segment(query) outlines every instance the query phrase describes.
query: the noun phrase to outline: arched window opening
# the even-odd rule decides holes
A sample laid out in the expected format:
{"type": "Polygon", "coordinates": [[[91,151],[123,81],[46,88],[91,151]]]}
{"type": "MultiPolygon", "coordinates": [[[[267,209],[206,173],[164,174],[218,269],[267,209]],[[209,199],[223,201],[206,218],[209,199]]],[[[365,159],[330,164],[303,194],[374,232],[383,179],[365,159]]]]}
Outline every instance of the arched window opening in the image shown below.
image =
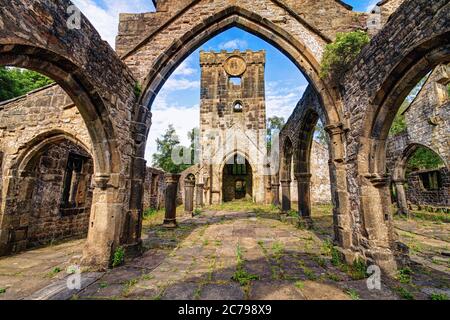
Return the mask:
{"type": "Polygon", "coordinates": [[[242,78],[240,77],[229,77],[229,79],[230,83],[236,86],[241,86],[242,80],[242,78]]]}
{"type": "Polygon", "coordinates": [[[243,111],[243,106],[241,102],[239,101],[235,102],[235,103],[233,107],[233,111],[236,113],[242,113],[243,111]]]}

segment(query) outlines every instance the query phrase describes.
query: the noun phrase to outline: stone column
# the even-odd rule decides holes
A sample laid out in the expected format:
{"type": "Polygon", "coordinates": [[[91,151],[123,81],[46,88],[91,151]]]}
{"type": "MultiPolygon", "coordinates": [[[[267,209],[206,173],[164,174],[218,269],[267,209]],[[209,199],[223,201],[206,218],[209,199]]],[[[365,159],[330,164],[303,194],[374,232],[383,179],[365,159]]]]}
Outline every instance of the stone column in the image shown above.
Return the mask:
{"type": "Polygon", "coordinates": [[[403,215],[409,216],[409,212],[408,208],[406,195],[404,186],[405,180],[396,180],[394,182],[396,190],[397,196],[398,214],[403,215]]]}
{"type": "Polygon", "coordinates": [[[308,173],[297,173],[296,175],[298,187],[298,202],[299,214],[300,218],[304,220],[309,226],[312,222],[311,217],[311,203],[310,186],[312,174],[308,173]]]}
{"type": "Polygon", "coordinates": [[[166,174],[165,177],[166,186],[165,195],[165,212],[164,227],[173,228],[177,227],[176,220],[177,197],[179,180],[181,175],[179,174],[166,174]]]}
{"type": "Polygon", "coordinates": [[[333,208],[333,222],[334,226],[335,242],[348,253],[349,252],[353,252],[352,246],[353,242],[352,225],[353,218],[350,209],[349,195],[347,183],[347,168],[345,162],[345,150],[344,146],[345,142],[345,133],[346,131],[342,123],[337,123],[329,125],[325,129],[330,137],[330,157],[329,161],[330,177],[333,208]]]}
{"type": "Polygon", "coordinates": [[[184,198],[185,214],[189,214],[192,215],[194,210],[194,197],[195,181],[194,179],[186,178],[184,181],[184,194],[185,192],[184,198]]]}
{"type": "Polygon", "coordinates": [[[311,207],[310,186],[312,174],[308,173],[298,173],[294,175],[297,177],[298,191],[298,199],[299,215],[303,217],[311,217],[311,207]]]}
{"type": "Polygon", "coordinates": [[[264,180],[265,188],[265,204],[270,205],[272,202],[272,196],[273,198],[272,192],[271,177],[269,176],[265,176],[264,180]]]}
{"type": "Polygon", "coordinates": [[[103,270],[109,266],[114,252],[120,245],[121,227],[125,224],[127,215],[124,211],[124,202],[122,200],[124,196],[119,187],[122,183],[117,175],[102,175],[100,174],[95,176],[94,180],[95,184],[93,195],[88,236],[84,249],[81,264],[85,266],[89,266],[95,270],[103,270]]]}
{"type": "Polygon", "coordinates": [[[280,197],[279,193],[280,185],[279,183],[273,183],[272,186],[272,204],[277,207],[280,206],[280,197]]]}
{"type": "Polygon", "coordinates": [[[196,195],[196,206],[198,207],[202,207],[204,206],[203,197],[204,189],[204,185],[203,183],[199,183],[197,184],[196,195]]]}
{"type": "Polygon", "coordinates": [[[291,209],[291,197],[290,188],[291,180],[281,180],[282,194],[282,213],[288,213],[291,209]]]}

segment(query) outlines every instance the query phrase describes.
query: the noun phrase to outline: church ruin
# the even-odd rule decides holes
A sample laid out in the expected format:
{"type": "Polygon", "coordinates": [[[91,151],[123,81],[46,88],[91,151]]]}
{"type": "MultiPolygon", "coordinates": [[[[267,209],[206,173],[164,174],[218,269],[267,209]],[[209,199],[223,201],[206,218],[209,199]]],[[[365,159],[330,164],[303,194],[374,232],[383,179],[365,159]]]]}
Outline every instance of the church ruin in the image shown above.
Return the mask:
{"type": "MultiPolygon", "coordinates": [[[[29,243],[44,242],[55,235],[65,237],[88,233],[82,263],[98,269],[108,268],[116,248],[122,248],[130,254],[139,252],[142,245],[141,232],[146,172],[145,149],[152,120],[151,108],[157,94],[170,75],[190,53],[215,35],[232,27],[242,28],[268,41],[288,56],[310,81],[310,97],[316,96],[317,106],[300,113],[294,125],[297,135],[285,149],[285,160],[295,156],[297,162],[296,177],[300,215],[309,216],[312,168],[310,164],[312,123],[322,118],[329,137],[328,162],[336,246],[349,263],[361,258],[392,274],[398,267],[403,253],[393,226],[391,206],[392,171],[388,171],[387,144],[391,124],[403,100],[419,80],[439,66],[449,64],[450,14],[447,0],[386,0],[379,2],[378,11],[368,14],[354,12],[351,7],[337,0],[274,1],[270,0],[233,1],[189,0],[155,0],[156,13],[121,14],[116,51],[103,41],[93,26],[83,17],[80,28],[67,29],[69,1],[24,0],[14,1],[0,0],[0,64],[36,70],[52,78],[56,84],[0,106],[0,158],[2,182],[0,192],[0,254],[4,255],[24,248],[29,243]],[[368,21],[376,22],[371,28],[372,40],[359,55],[338,86],[319,74],[324,49],[341,31],[368,30],[368,21]],[[38,209],[51,202],[60,218],[56,222],[51,213],[38,209]],[[64,191],[58,195],[50,191],[42,193],[42,183],[64,191]],[[45,219],[46,223],[33,223],[37,219],[45,219]]],[[[256,130],[248,138],[258,151],[263,150],[265,124],[262,74],[264,58],[262,53],[204,53],[202,57],[206,86],[202,108],[204,140],[208,141],[208,133],[238,123],[244,130],[248,125],[256,130]],[[250,91],[246,87],[251,81],[256,87],[250,91]],[[221,103],[208,100],[223,96],[221,103]]],[[[205,186],[205,198],[212,203],[249,196],[258,201],[265,201],[268,194],[286,193],[291,186],[293,176],[282,170],[279,177],[265,180],[259,174],[264,169],[253,158],[233,147],[226,151],[216,167],[201,167],[197,181],[205,186]],[[227,163],[231,158],[237,165],[227,163]]],[[[439,117],[448,117],[448,107],[428,119],[435,133],[440,127],[439,117]]],[[[448,124],[444,132],[436,133],[448,144],[448,124]]]]}

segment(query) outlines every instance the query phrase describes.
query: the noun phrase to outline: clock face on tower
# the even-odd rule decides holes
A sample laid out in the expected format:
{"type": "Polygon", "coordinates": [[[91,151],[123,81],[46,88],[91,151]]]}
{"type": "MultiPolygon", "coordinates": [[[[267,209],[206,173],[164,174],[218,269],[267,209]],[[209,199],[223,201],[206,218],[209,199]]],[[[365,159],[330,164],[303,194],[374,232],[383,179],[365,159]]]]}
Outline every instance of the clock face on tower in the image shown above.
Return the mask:
{"type": "Polygon", "coordinates": [[[225,71],[231,76],[234,77],[238,77],[240,76],[246,71],[247,65],[244,59],[238,56],[232,56],[225,61],[224,66],[225,71]]]}

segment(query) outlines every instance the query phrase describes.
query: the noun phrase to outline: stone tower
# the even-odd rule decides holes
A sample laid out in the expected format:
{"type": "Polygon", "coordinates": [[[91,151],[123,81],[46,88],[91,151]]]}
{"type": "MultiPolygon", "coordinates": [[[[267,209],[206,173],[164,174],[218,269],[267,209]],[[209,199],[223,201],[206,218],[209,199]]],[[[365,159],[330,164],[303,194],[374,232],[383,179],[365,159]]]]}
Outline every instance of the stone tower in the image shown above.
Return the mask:
{"type": "Polygon", "coordinates": [[[266,156],[266,116],[265,93],[265,51],[252,52],[248,50],[244,52],[237,51],[231,52],[200,52],[201,74],[200,133],[200,162],[198,174],[200,181],[205,184],[205,202],[210,203],[219,203],[236,199],[245,198],[252,199],[257,202],[263,202],[265,198],[264,183],[265,179],[264,164],[266,156]]]}

